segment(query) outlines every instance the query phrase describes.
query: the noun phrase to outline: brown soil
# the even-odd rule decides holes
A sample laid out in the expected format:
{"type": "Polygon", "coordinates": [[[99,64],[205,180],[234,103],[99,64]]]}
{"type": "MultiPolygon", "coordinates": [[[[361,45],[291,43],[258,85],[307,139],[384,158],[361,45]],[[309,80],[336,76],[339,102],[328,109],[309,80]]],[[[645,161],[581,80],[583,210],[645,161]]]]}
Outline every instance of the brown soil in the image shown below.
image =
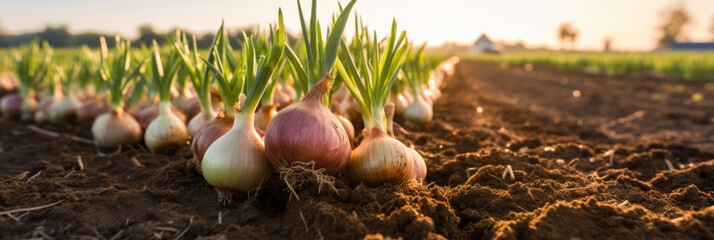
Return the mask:
{"type": "MultiPolygon", "coordinates": [[[[0,212],[61,202],[43,209],[0,216],[0,238],[7,239],[38,237],[100,239],[200,238],[205,239],[359,239],[363,238],[452,239],[714,239],[714,122],[714,93],[705,91],[702,83],[631,77],[612,77],[539,69],[528,71],[486,63],[462,62],[435,107],[435,120],[426,126],[403,124],[412,134],[398,137],[409,145],[414,145],[427,161],[427,186],[384,186],[377,188],[351,186],[339,177],[333,189],[305,181],[296,190],[298,201],[277,174],[259,191],[234,195],[230,204],[221,204],[215,191],[189,163],[192,154],[187,146],[172,155],[154,155],[141,148],[124,150],[118,153],[98,153],[93,146],[63,137],[50,137],[28,129],[26,124],[0,119],[0,212]],[[502,175],[509,164],[513,168],[514,179],[502,175]],[[692,101],[693,92],[704,92],[703,101],[692,101]],[[580,91],[580,97],[574,97],[574,90],[580,91]],[[674,169],[668,170],[667,160],[674,169]]],[[[86,137],[90,135],[86,128],[41,126],[46,129],[86,137]]]]}

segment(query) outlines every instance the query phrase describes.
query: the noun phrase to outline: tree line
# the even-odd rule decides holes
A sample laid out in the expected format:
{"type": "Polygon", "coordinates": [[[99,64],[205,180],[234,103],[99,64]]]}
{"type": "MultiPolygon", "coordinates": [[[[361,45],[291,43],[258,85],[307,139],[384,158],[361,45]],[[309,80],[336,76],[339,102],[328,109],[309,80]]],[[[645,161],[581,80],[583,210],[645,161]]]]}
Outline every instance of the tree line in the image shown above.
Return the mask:
{"type": "MultiPolygon", "coordinates": [[[[43,31],[12,35],[13,34],[5,34],[0,27],[0,48],[15,47],[31,41],[36,38],[46,41],[53,47],[62,48],[79,47],[85,45],[89,47],[100,47],[99,39],[104,35],[110,48],[114,45],[114,35],[110,34],[90,32],[74,34],[70,32],[68,26],[47,26],[43,31]]],[[[151,25],[143,25],[138,28],[139,37],[133,40],[131,44],[151,46],[152,41],[156,40],[160,44],[165,42],[169,34],[174,34],[178,29],[174,29],[167,32],[159,33],[151,25]]],[[[248,35],[254,35],[262,30],[256,27],[246,27],[237,29],[233,31],[228,31],[230,41],[233,46],[239,47],[243,45],[243,30],[248,35]]],[[[195,34],[198,48],[209,48],[215,33],[206,33],[204,34],[195,34]]],[[[293,44],[297,38],[287,33],[288,40],[293,44]]],[[[192,32],[182,30],[191,41],[192,32]]]]}

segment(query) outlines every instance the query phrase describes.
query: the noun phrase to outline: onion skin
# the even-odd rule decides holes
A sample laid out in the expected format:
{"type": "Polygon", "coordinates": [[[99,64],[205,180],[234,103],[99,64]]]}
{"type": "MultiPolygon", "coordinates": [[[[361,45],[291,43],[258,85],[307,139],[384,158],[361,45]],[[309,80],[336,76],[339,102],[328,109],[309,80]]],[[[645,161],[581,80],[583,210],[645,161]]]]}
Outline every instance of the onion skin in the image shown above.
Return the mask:
{"type": "Polygon", "coordinates": [[[343,116],[338,114],[335,114],[335,115],[342,125],[348,135],[349,141],[352,145],[354,144],[355,130],[353,125],[350,121],[350,120],[343,116]]]}
{"type": "Polygon", "coordinates": [[[412,155],[404,144],[395,139],[390,137],[383,131],[377,128],[372,128],[369,135],[352,153],[348,162],[346,174],[349,180],[355,184],[364,184],[371,187],[376,187],[386,183],[406,184],[411,180],[414,169],[414,162],[412,155]]]}
{"type": "Polygon", "coordinates": [[[265,135],[265,146],[268,159],[274,168],[278,168],[287,163],[294,162],[315,162],[316,168],[325,168],[328,175],[335,175],[343,172],[350,155],[350,143],[347,133],[338,119],[322,102],[324,95],[330,88],[330,81],[328,77],[319,82],[309,91],[304,99],[287,107],[274,116],[267,128],[265,135]]]}
{"type": "Polygon", "coordinates": [[[23,100],[21,108],[21,120],[24,121],[30,121],[34,118],[34,114],[37,109],[37,102],[34,97],[35,96],[29,96],[31,97],[27,97],[23,98],[23,100]]]}
{"type": "Polygon", "coordinates": [[[412,174],[412,179],[413,179],[419,183],[422,185],[426,177],[427,171],[425,161],[421,155],[414,149],[410,148],[408,148],[408,150],[411,155],[414,162],[414,170],[412,174]]]}
{"type": "Polygon", "coordinates": [[[130,107],[125,112],[131,115],[136,119],[138,120],[140,117],[140,112],[141,112],[145,109],[156,105],[158,103],[153,99],[147,99],[139,102],[130,107]]]}
{"type": "Polygon", "coordinates": [[[205,123],[196,133],[191,144],[191,148],[194,154],[194,158],[199,167],[201,165],[201,161],[206,151],[210,146],[215,141],[222,136],[232,128],[235,119],[231,118],[220,117],[211,120],[205,123]]]}
{"type": "Polygon", "coordinates": [[[431,106],[420,96],[418,96],[413,103],[408,106],[404,113],[404,118],[408,121],[420,124],[424,124],[430,122],[433,117],[433,110],[431,106]]]}
{"type": "Polygon", "coordinates": [[[282,84],[278,84],[275,89],[273,97],[273,101],[281,106],[285,107],[289,105],[292,101],[292,96],[288,93],[286,91],[283,87],[282,84]]]}
{"type": "Polygon", "coordinates": [[[189,122],[187,126],[188,133],[192,138],[196,136],[197,132],[207,123],[211,121],[217,117],[213,114],[208,115],[204,114],[199,114],[195,116],[189,121],[189,122]]]}
{"type": "Polygon", "coordinates": [[[393,96],[392,100],[395,106],[395,116],[402,116],[404,113],[409,104],[407,100],[401,93],[396,93],[398,94],[391,95],[393,96]]]}
{"type": "Polygon", "coordinates": [[[20,116],[23,99],[19,94],[8,94],[0,99],[0,109],[6,118],[15,119],[20,116]]]}
{"type": "Polygon", "coordinates": [[[160,113],[148,126],[145,133],[144,138],[146,146],[154,153],[161,152],[177,147],[186,145],[186,141],[188,140],[188,132],[184,121],[173,113],[170,102],[163,103],[160,103],[159,109],[160,113]]]}
{"type": "Polygon", "coordinates": [[[129,114],[125,114],[121,108],[119,108],[111,112],[105,113],[96,118],[96,119],[92,125],[92,132],[95,143],[98,147],[111,148],[115,148],[120,146],[135,145],[141,141],[141,128],[138,122],[129,114]]]}
{"type": "Polygon", "coordinates": [[[91,98],[84,102],[81,106],[77,108],[76,115],[76,119],[79,124],[86,125],[91,124],[97,117],[97,116],[107,112],[107,105],[100,98],[96,98],[92,99],[91,98]]]}
{"type": "Polygon", "coordinates": [[[52,105],[49,110],[49,118],[51,122],[55,124],[59,124],[67,122],[73,122],[76,118],[76,113],[81,103],[77,99],[77,98],[70,94],[62,100],[53,104],[52,105]]]}
{"type": "MultiPolygon", "coordinates": [[[[147,129],[151,122],[153,122],[159,115],[159,105],[152,105],[154,106],[147,107],[140,111],[138,115],[138,120],[143,129],[147,129]]],[[[186,115],[184,115],[181,111],[176,109],[175,110],[172,105],[171,110],[172,111],[174,116],[178,117],[181,121],[185,123],[186,121],[186,115]]]]}
{"type": "Polygon", "coordinates": [[[260,187],[264,183],[268,181],[272,172],[272,167],[266,157],[264,144],[253,126],[253,113],[249,113],[245,116],[240,116],[238,111],[235,116],[237,120],[230,131],[229,131],[215,141],[206,151],[201,162],[201,169],[204,177],[209,184],[220,190],[225,190],[246,191],[260,187]]]}
{"type": "Polygon", "coordinates": [[[37,105],[37,108],[34,114],[34,121],[39,124],[43,124],[45,123],[49,120],[50,116],[50,111],[51,107],[58,101],[53,97],[47,97],[42,99],[41,99],[37,105]]]}
{"type": "Polygon", "coordinates": [[[264,131],[266,130],[269,123],[272,119],[277,113],[277,109],[279,105],[278,103],[268,106],[264,106],[260,108],[257,112],[255,116],[255,127],[264,131]]]}

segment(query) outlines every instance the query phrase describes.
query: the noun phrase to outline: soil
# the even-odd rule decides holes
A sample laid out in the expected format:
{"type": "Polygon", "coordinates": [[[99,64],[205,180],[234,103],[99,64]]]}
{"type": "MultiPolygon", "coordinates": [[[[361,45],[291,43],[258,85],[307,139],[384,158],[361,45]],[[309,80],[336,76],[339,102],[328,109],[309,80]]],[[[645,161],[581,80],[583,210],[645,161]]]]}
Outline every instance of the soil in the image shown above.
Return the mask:
{"type": "MultiPolygon", "coordinates": [[[[704,83],[667,80],[644,77],[614,77],[536,68],[531,71],[496,64],[462,61],[434,107],[435,119],[425,126],[403,123],[410,135],[397,135],[405,144],[414,146],[427,162],[428,173],[425,185],[368,187],[352,186],[338,176],[333,189],[310,182],[296,188],[297,199],[277,174],[260,190],[232,195],[232,203],[219,203],[217,193],[190,164],[192,153],[185,147],[170,155],[155,155],[140,147],[102,154],[94,146],[62,136],[49,136],[28,128],[28,124],[0,119],[0,212],[56,204],[42,209],[0,215],[0,238],[115,239],[363,239],[398,238],[411,239],[714,239],[714,92],[705,88],[704,83]],[[513,178],[503,173],[509,165],[513,171],[513,178]],[[691,97],[699,92],[704,98],[691,97]]],[[[89,138],[89,128],[43,125],[43,129],[89,138]]]]}

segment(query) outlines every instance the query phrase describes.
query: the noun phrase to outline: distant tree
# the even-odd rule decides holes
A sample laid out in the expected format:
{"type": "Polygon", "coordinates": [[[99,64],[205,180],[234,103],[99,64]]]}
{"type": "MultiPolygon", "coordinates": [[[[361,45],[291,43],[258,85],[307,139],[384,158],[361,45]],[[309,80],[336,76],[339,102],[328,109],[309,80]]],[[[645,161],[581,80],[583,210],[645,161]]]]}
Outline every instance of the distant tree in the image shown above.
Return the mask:
{"type": "Polygon", "coordinates": [[[55,26],[57,27],[47,26],[44,31],[39,34],[40,38],[47,41],[51,46],[60,47],[64,47],[68,46],[72,37],[68,30],[67,26],[55,26]]]}
{"type": "Polygon", "coordinates": [[[572,23],[568,22],[565,22],[560,24],[558,28],[558,37],[561,43],[561,49],[565,49],[566,45],[569,41],[571,45],[571,49],[574,49],[575,43],[577,39],[579,33],[577,29],[574,27],[572,23]]]}
{"type": "Polygon", "coordinates": [[[666,47],[678,40],[686,39],[684,28],[690,24],[691,24],[691,16],[682,5],[678,7],[674,8],[667,11],[663,23],[657,28],[660,32],[660,37],[658,41],[658,47],[666,47]]]}
{"type": "Polygon", "coordinates": [[[164,36],[161,35],[155,32],[154,28],[150,25],[141,25],[138,30],[139,32],[140,37],[134,41],[138,44],[136,45],[144,44],[147,46],[151,46],[154,39],[158,42],[156,43],[162,44],[165,40],[164,36]]]}

